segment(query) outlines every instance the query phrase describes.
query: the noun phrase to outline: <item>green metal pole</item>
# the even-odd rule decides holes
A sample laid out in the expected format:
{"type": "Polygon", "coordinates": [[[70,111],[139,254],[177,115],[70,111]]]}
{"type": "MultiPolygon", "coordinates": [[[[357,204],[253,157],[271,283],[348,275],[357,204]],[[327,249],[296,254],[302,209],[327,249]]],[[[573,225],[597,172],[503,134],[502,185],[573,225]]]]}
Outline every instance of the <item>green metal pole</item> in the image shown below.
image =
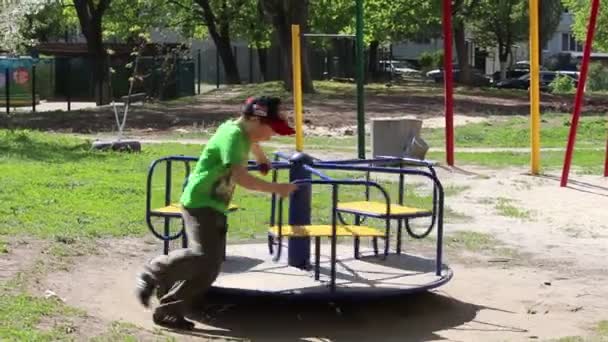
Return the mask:
{"type": "Polygon", "coordinates": [[[364,39],[363,31],[364,27],[363,18],[363,0],[356,0],[356,41],[357,61],[356,65],[357,87],[357,117],[358,139],[358,157],[361,159],[365,159],[365,124],[364,101],[364,39]]]}

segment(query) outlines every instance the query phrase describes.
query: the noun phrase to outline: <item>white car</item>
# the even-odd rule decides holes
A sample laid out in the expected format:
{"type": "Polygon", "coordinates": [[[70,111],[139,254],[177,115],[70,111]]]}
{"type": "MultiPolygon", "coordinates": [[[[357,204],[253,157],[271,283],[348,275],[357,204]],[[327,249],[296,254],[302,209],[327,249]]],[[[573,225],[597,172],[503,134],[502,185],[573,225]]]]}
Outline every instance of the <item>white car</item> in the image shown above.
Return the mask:
{"type": "Polygon", "coordinates": [[[389,60],[391,61],[385,60],[380,60],[379,63],[379,70],[385,70],[389,71],[394,74],[400,76],[420,76],[421,72],[409,63],[405,61],[389,60]]]}

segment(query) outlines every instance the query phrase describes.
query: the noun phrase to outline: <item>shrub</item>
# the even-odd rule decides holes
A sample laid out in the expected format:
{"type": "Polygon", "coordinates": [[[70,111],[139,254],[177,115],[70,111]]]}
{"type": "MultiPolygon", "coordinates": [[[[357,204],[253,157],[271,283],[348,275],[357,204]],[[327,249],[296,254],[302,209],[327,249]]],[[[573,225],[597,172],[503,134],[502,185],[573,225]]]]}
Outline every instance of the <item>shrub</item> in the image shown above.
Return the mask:
{"type": "Polygon", "coordinates": [[[599,91],[608,90],[608,68],[604,67],[600,62],[594,62],[589,65],[587,84],[587,89],[590,91],[599,91]]]}
{"type": "Polygon", "coordinates": [[[572,93],[575,89],[574,84],[574,80],[570,77],[566,75],[557,75],[557,77],[549,84],[549,88],[552,93],[572,93]]]}
{"type": "Polygon", "coordinates": [[[436,51],[434,52],[425,52],[420,55],[419,62],[420,67],[422,72],[425,73],[428,71],[438,68],[441,68],[443,64],[443,51],[436,51]]]}

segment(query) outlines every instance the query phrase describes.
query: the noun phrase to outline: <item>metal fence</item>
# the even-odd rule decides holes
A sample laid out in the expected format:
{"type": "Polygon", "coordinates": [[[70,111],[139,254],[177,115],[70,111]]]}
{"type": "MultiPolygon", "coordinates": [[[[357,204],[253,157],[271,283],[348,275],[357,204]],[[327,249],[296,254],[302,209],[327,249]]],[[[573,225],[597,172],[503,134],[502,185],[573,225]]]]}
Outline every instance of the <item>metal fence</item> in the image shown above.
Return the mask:
{"type": "MultiPolygon", "coordinates": [[[[8,113],[12,111],[73,110],[76,103],[86,103],[94,107],[96,87],[93,78],[93,61],[87,57],[15,58],[0,58],[0,106],[8,113]]],[[[149,97],[165,100],[200,94],[209,89],[218,88],[226,83],[223,64],[214,46],[210,45],[205,48],[192,50],[189,57],[171,57],[163,56],[138,58],[138,74],[143,76],[135,85],[133,93],[144,93],[149,97]]],[[[356,62],[354,44],[350,39],[320,42],[310,41],[307,57],[310,73],[313,80],[324,80],[336,78],[354,79],[356,62]]],[[[238,66],[241,83],[256,83],[280,80],[285,72],[281,62],[286,52],[277,47],[260,50],[242,45],[234,45],[233,52],[238,66]]],[[[120,102],[129,92],[129,79],[134,71],[126,66],[132,60],[127,57],[111,59],[110,98],[120,102]]],[[[369,75],[375,79],[381,77],[390,78],[390,74],[379,61],[390,58],[388,51],[380,50],[375,75],[369,75]]]]}
{"type": "MultiPolygon", "coordinates": [[[[74,102],[87,103],[95,102],[95,86],[93,78],[93,61],[85,57],[59,57],[34,59],[29,56],[19,58],[0,58],[0,105],[8,112],[16,110],[37,112],[40,108],[40,104],[44,104],[48,110],[72,110],[74,102]]],[[[142,75],[142,79],[135,83],[134,92],[144,93],[148,96],[164,100],[195,95],[195,68],[194,63],[191,59],[177,58],[170,60],[167,68],[167,59],[158,57],[140,57],[137,75],[142,75]]],[[[129,79],[132,75],[132,69],[127,67],[125,61],[114,61],[109,64],[111,68],[110,79],[111,98],[118,101],[129,93],[129,79]]]]}

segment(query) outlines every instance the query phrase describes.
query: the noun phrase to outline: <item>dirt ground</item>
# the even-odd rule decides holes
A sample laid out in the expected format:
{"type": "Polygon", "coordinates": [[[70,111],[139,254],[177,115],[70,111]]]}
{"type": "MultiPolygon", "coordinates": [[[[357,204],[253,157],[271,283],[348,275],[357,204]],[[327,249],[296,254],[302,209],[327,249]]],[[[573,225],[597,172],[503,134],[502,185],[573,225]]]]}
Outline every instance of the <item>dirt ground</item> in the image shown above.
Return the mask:
{"type": "MultiPolygon", "coordinates": [[[[547,340],[569,336],[588,336],[598,321],[608,319],[608,269],[604,259],[608,252],[608,222],[605,210],[608,205],[608,180],[595,176],[574,176],[570,188],[560,188],[557,175],[534,177],[517,170],[495,171],[481,168],[457,169],[439,168],[439,176],[445,185],[466,187],[464,191],[448,200],[447,205],[456,211],[471,216],[471,220],[452,222],[446,221],[445,231],[448,235],[458,231],[474,231],[491,235],[512,252],[505,254],[500,249],[486,250],[449,250],[446,261],[456,274],[448,284],[428,293],[366,303],[329,305],[320,303],[242,302],[235,299],[216,299],[221,307],[197,324],[197,330],[189,335],[163,332],[180,340],[317,341],[421,341],[439,340],[460,341],[512,341],[547,340]],[[518,218],[498,213],[497,204],[502,199],[528,216],[518,218]]],[[[160,243],[151,238],[131,239],[99,241],[97,254],[80,258],[68,271],[53,272],[42,281],[37,291],[52,290],[69,305],[86,310],[89,315],[105,322],[120,321],[133,323],[149,334],[155,331],[151,319],[151,312],[141,307],[133,296],[134,276],[145,260],[160,252],[160,243]]]]}
{"type": "MultiPolygon", "coordinates": [[[[184,127],[215,125],[219,122],[238,114],[242,101],[250,95],[226,88],[182,100],[166,103],[148,103],[144,105],[136,104],[130,107],[126,128],[138,131],[159,131],[184,127]]],[[[74,110],[70,112],[55,112],[23,113],[6,118],[4,113],[0,113],[0,127],[16,127],[80,133],[113,132],[117,126],[113,107],[109,105],[91,109],[74,110]]],[[[366,118],[415,116],[421,119],[436,119],[444,113],[444,102],[442,88],[432,87],[421,93],[419,88],[405,88],[404,92],[381,94],[367,94],[364,101],[366,118]]],[[[357,105],[354,95],[336,95],[313,95],[304,104],[304,120],[309,129],[341,129],[345,127],[354,127],[357,122],[357,105]]],[[[489,115],[525,115],[529,113],[529,100],[526,96],[519,97],[507,94],[469,91],[465,94],[456,93],[454,111],[457,121],[464,121],[468,117],[485,117],[489,115]]],[[[572,112],[573,96],[567,95],[559,96],[543,93],[541,97],[541,109],[545,112],[572,112]]],[[[603,113],[608,111],[608,101],[600,97],[594,97],[585,101],[585,112],[594,113],[603,113]]],[[[284,98],[284,105],[287,111],[292,111],[292,99],[284,98]]],[[[123,107],[117,107],[118,113],[122,114],[123,107]]]]}

